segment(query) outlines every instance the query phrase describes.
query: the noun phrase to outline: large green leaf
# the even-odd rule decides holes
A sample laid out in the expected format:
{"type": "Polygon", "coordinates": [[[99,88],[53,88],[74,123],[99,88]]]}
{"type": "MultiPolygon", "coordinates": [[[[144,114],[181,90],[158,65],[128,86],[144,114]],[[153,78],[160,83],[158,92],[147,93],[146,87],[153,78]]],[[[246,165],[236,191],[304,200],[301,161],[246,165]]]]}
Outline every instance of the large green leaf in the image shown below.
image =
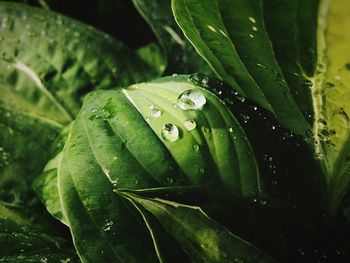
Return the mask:
{"type": "Polygon", "coordinates": [[[210,69],[206,65],[205,61],[200,58],[189,42],[183,35],[176,23],[171,10],[171,0],[132,0],[136,8],[149,24],[158,38],[164,50],[164,59],[166,64],[165,73],[171,74],[176,73],[184,74],[197,72],[210,73],[210,69]]]}
{"type": "Polygon", "coordinates": [[[0,2],[1,31],[0,52],[0,192],[0,200],[17,205],[30,204],[32,199],[31,182],[34,176],[40,173],[47,160],[52,157],[48,154],[47,150],[61,129],[73,119],[80,108],[84,95],[92,89],[108,88],[126,85],[150,78],[153,74],[153,70],[122,44],[103,33],[89,26],[55,13],[19,4],[0,2]]]}
{"type": "Polygon", "coordinates": [[[331,213],[334,214],[349,188],[350,177],[348,173],[349,165],[349,104],[348,97],[350,81],[349,76],[349,46],[350,32],[347,26],[350,15],[347,1],[310,0],[306,1],[244,1],[238,0],[232,1],[218,0],[205,2],[181,0],[173,0],[173,8],[177,21],[186,35],[219,76],[228,83],[238,92],[248,97],[274,113],[282,125],[298,134],[303,135],[308,142],[323,172],[328,201],[326,205],[331,213]]]}
{"type": "Polygon", "coordinates": [[[63,148],[66,141],[68,137],[71,126],[71,124],[63,129],[60,134],[56,139],[51,145],[49,155],[54,157],[48,162],[44,168],[42,173],[36,177],[33,183],[33,189],[48,211],[51,215],[62,222],[62,223],[67,224],[63,214],[61,203],[59,196],[58,189],[58,180],[57,182],[58,170],[59,164],[62,157],[63,148]]]}
{"type": "Polygon", "coordinates": [[[198,207],[190,206],[157,198],[145,198],[129,192],[118,191],[116,192],[132,202],[138,203],[157,218],[166,231],[170,233],[172,237],[178,241],[186,252],[190,255],[192,260],[196,262],[274,262],[271,258],[250,244],[231,233],[222,226],[211,219],[198,207]]]}
{"type": "Polygon", "coordinates": [[[1,249],[0,262],[45,262],[49,263],[64,262],[79,262],[74,251],[64,239],[52,236],[25,228],[20,228],[15,222],[8,220],[0,219],[0,245],[1,249]]]}
{"type": "Polygon", "coordinates": [[[314,108],[315,120],[313,128],[313,132],[315,137],[315,149],[316,155],[323,167],[328,188],[328,205],[330,212],[334,214],[349,188],[350,184],[349,164],[350,148],[350,128],[349,124],[350,108],[350,76],[349,72],[350,50],[349,42],[350,40],[350,28],[347,26],[350,22],[350,8],[348,2],[343,0],[335,1],[329,1],[323,0],[320,5],[317,40],[318,47],[317,51],[318,57],[318,62],[315,76],[311,77],[312,87],[312,92],[314,99],[314,108]]]}
{"type": "Polygon", "coordinates": [[[229,83],[233,89],[242,95],[248,97],[275,114],[278,120],[286,127],[301,135],[305,135],[310,128],[298,106],[283,75],[282,71],[275,57],[274,51],[265,26],[262,0],[257,1],[253,0],[244,1],[240,0],[228,1],[224,0],[204,1],[173,0],[172,5],[176,20],[186,35],[194,45],[199,54],[206,60],[219,77],[229,83]]]}
{"type": "Polygon", "coordinates": [[[147,230],[143,228],[141,215],[132,205],[113,193],[113,189],[138,189],[163,186],[210,184],[217,188],[225,189],[234,195],[251,197],[265,194],[252,151],[241,127],[224,105],[215,95],[189,81],[187,76],[177,76],[131,86],[126,89],[94,92],[87,96],[82,109],[73,126],[65,147],[59,169],[58,181],[60,198],[63,206],[63,212],[74,238],[75,245],[81,258],[89,263],[97,260],[106,261],[117,261],[123,259],[133,263],[141,260],[145,262],[154,261],[156,256],[152,240],[147,230]]]}

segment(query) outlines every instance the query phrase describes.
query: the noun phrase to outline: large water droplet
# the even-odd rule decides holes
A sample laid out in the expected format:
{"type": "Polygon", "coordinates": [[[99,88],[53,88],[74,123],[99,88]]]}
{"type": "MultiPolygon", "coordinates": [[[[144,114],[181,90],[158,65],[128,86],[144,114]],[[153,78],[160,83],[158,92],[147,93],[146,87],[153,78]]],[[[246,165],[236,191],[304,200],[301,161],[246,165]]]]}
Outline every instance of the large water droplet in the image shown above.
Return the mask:
{"type": "Polygon", "coordinates": [[[185,110],[197,110],[202,108],[206,103],[206,99],[202,92],[198,90],[191,89],[191,90],[184,91],[178,98],[177,103],[177,105],[180,109],[185,110]]]}
{"type": "Polygon", "coordinates": [[[163,126],[161,131],[161,135],[163,139],[170,142],[174,142],[178,140],[179,138],[179,131],[176,125],[169,123],[168,123],[163,126]]]}
{"type": "Polygon", "coordinates": [[[196,122],[193,120],[188,120],[190,119],[186,120],[183,122],[184,127],[189,131],[191,131],[196,128],[196,122]]]}

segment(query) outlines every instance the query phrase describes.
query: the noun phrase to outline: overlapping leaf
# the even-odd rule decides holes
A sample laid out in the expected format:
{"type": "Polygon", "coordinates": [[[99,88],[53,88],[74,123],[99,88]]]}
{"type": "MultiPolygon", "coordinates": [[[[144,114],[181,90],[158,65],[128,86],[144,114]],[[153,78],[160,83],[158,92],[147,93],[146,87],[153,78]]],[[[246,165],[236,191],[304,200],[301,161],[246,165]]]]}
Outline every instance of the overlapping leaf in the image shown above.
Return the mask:
{"type": "Polygon", "coordinates": [[[265,193],[250,146],[238,123],[220,100],[211,93],[189,81],[187,76],[179,76],[131,86],[127,89],[95,92],[87,96],[82,109],[73,126],[64,150],[59,170],[59,192],[66,220],[71,229],[76,247],[81,258],[89,263],[97,259],[107,261],[117,261],[124,258],[131,262],[153,262],[158,255],[148,231],[143,228],[142,215],[134,206],[114,193],[112,189],[139,189],[164,186],[211,184],[215,187],[224,189],[237,196],[259,196],[265,193]],[[203,104],[198,105],[196,99],[203,104]]]}

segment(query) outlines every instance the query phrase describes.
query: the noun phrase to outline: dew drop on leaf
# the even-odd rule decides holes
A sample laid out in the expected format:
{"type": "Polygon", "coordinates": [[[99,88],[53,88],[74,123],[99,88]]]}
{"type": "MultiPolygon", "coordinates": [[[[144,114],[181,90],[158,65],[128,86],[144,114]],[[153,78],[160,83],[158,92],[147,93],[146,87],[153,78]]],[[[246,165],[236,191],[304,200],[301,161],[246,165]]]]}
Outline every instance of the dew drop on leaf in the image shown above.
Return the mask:
{"type": "Polygon", "coordinates": [[[166,179],[167,183],[172,184],[174,180],[172,177],[167,177],[166,179]]]}
{"type": "Polygon", "coordinates": [[[202,108],[206,103],[206,99],[202,92],[198,90],[190,89],[192,90],[187,90],[185,91],[178,97],[177,104],[178,107],[183,110],[197,110],[202,108]]]}
{"type": "Polygon", "coordinates": [[[193,148],[197,153],[199,150],[199,145],[198,144],[195,144],[194,143],[193,148]]]}
{"type": "Polygon", "coordinates": [[[162,114],[161,110],[157,109],[158,108],[153,108],[151,111],[151,115],[155,118],[159,118],[162,114]]]}
{"type": "Polygon", "coordinates": [[[173,142],[177,141],[179,138],[179,131],[176,125],[170,123],[166,123],[162,128],[161,133],[162,138],[166,141],[173,142]]]}
{"type": "Polygon", "coordinates": [[[196,128],[196,122],[194,120],[190,120],[188,119],[184,121],[183,124],[185,128],[189,131],[191,131],[196,128]]]}

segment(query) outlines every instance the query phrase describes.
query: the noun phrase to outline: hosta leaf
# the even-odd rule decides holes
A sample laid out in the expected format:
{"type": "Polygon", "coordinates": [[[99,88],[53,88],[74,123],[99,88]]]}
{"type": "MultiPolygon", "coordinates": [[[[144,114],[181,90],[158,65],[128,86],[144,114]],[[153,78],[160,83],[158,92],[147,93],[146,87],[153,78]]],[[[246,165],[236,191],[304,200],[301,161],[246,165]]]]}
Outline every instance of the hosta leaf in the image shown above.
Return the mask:
{"type": "Polygon", "coordinates": [[[239,92],[274,113],[282,125],[296,133],[304,136],[313,151],[323,171],[327,195],[329,211],[334,214],[349,187],[350,178],[348,174],[349,164],[349,125],[348,92],[350,83],[349,74],[349,49],[350,31],[346,26],[349,22],[349,10],[347,1],[310,0],[306,1],[232,1],[218,0],[205,2],[182,0],[173,0],[173,9],[177,21],[186,35],[219,76],[239,92]],[[311,126],[313,133],[309,132],[311,126]]]}
{"type": "Polygon", "coordinates": [[[262,1],[244,1],[240,0],[230,1],[223,0],[203,1],[173,0],[172,5],[176,20],[186,35],[196,48],[198,52],[209,64],[219,77],[229,83],[233,89],[242,95],[248,97],[272,112],[283,125],[297,133],[303,135],[310,129],[308,124],[297,105],[284,78],[283,73],[275,57],[271,42],[267,33],[264,22],[262,1]]]}
{"type": "Polygon", "coordinates": [[[0,200],[17,205],[28,205],[33,198],[31,184],[34,176],[40,173],[48,159],[52,157],[47,152],[49,146],[63,127],[71,122],[80,108],[82,99],[87,92],[93,89],[116,87],[148,79],[152,75],[153,70],[122,44],[93,28],[58,14],[19,4],[0,2],[1,31],[0,52],[0,189],[0,200]]]}
{"type": "Polygon", "coordinates": [[[148,230],[142,226],[142,215],[128,202],[113,193],[113,189],[140,189],[163,186],[212,184],[216,187],[225,189],[233,195],[250,197],[264,195],[264,190],[252,151],[241,127],[224,105],[215,95],[188,80],[188,76],[180,76],[166,78],[147,83],[137,84],[121,90],[99,91],[91,93],[86,97],[83,107],[74,124],[64,149],[58,176],[59,192],[65,217],[73,235],[75,245],[81,258],[87,262],[99,260],[111,261],[126,260],[136,262],[142,259],[143,262],[154,261],[157,256],[148,230]]]}
{"type": "Polygon", "coordinates": [[[350,108],[350,76],[349,72],[350,48],[348,44],[350,40],[350,29],[346,26],[350,21],[350,8],[347,1],[342,0],[338,1],[321,1],[318,24],[318,48],[317,52],[318,56],[318,63],[315,76],[309,79],[313,82],[312,89],[314,100],[315,122],[313,127],[313,131],[315,136],[315,147],[316,155],[323,167],[328,188],[328,206],[331,213],[335,213],[339,205],[350,186],[349,164],[350,148],[350,128],[349,124],[350,108]]]}
{"type": "Polygon", "coordinates": [[[171,7],[171,0],[133,0],[133,3],[140,13],[150,25],[158,38],[164,50],[164,57],[166,66],[165,73],[171,74],[176,73],[192,73],[197,72],[210,73],[210,70],[202,59],[198,55],[188,41],[183,35],[181,31],[178,27],[172,14],[171,7]]]}
{"type": "Polygon", "coordinates": [[[319,0],[296,1],[279,0],[263,1],[265,26],[273,46],[274,53],[292,93],[305,118],[312,124],[313,120],[313,112],[312,97],[310,86],[311,84],[308,77],[313,75],[315,71],[317,61],[316,42],[317,16],[319,0]]]}
{"type": "Polygon", "coordinates": [[[144,198],[137,195],[121,191],[116,192],[124,197],[139,204],[155,216],[160,223],[171,236],[178,241],[185,251],[190,255],[192,260],[196,262],[275,262],[271,258],[250,244],[231,233],[222,226],[211,219],[198,207],[190,206],[157,198],[144,198]]]}
{"type": "Polygon", "coordinates": [[[74,251],[64,239],[52,236],[25,228],[20,228],[15,222],[8,220],[0,219],[0,245],[1,249],[0,262],[45,262],[49,263],[60,262],[79,262],[74,251]]]}
{"type": "Polygon", "coordinates": [[[137,51],[136,51],[139,57],[152,67],[154,67],[158,73],[160,77],[163,74],[165,67],[166,62],[161,49],[157,44],[153,43],[152,43],[137,49],[137,51]]]}

